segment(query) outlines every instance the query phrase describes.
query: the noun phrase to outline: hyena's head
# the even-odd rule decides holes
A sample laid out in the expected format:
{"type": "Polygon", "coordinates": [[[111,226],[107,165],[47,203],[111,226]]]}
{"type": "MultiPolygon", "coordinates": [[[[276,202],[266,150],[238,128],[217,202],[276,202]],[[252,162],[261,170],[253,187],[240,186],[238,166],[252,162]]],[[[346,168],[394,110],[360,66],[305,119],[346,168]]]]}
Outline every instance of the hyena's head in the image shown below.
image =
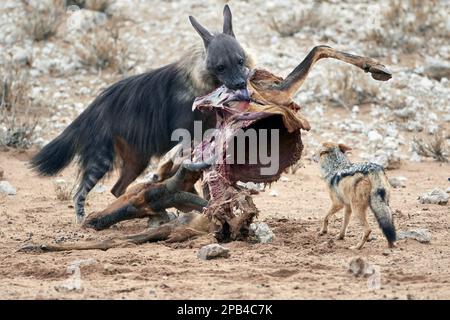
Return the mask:
{"type": "Polygon", "coordinates": [[[235,37],[232,26],[232,16],[229,6],[225,5],[223,14],[224,18],[223,29],[223,33],[213,34],[197,22],[195,18],[191,16],[189,18],[191,23],[203,40],[206,52],[206,66],[208,73],[215,77],[220,83],[233,90],[241,89],[245,89],[249,70],[247,66],[247,57],[245,52],[235,37]]]}
{"type": "Polygon", "coordinates": [[[313,158],[315,161],[319,162],[320,167],[323,175],[327,176],[331,174],[335,171],[341,169],[350,163],[345,153],[353,149],[343,144],[339,143],[328,142],[324,142],[319,148],[313,158]]]}

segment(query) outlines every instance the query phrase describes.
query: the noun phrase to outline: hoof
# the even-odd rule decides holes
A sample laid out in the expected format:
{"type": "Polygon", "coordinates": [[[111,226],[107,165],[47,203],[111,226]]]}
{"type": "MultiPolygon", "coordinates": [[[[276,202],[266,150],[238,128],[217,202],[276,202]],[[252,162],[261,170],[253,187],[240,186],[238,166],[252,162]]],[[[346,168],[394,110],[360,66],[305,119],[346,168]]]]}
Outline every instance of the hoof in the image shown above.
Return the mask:
{"type": "Polygon", "coordinates": [[[387,68],[382,65],[374,65],[376,66],[372,66],[369,68],[369,72],[371,73],[373,79],[380,81],[387,81],[392,78],[392,74],[391,72],[387,70],[387,68]]]}

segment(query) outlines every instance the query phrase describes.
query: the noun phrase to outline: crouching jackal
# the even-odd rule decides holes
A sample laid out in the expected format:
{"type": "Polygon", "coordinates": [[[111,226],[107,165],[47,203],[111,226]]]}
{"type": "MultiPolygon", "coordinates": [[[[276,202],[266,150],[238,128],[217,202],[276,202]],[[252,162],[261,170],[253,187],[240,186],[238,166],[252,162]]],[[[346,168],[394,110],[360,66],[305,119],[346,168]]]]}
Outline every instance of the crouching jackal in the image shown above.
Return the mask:
{"type": "Polygon", "coordinates": [[[352,212],[356,213],[363,225],[364,230],[361,238],[357,245],[350,248],[355,249],[361,249],[371,233],[370,227],[367,221],[366,211],[369,206],[375,216],[378,223],[389,244],[389,247],[393,247],[396,239],[396,233],[391,210],[389,206],[389,183],[385,174],[382,166],[372,163],[351,163],[344,153],[352,149],[347,146],[340,144],[327,142],[322,144],[318,156],[322,176],[327,185],[332,203],[330,208],[324,219],[320,235],[327,233],[329,218],[343,208],[345,212],[341,230],[338,239],[344,239],[350,218],[352,212]]]}

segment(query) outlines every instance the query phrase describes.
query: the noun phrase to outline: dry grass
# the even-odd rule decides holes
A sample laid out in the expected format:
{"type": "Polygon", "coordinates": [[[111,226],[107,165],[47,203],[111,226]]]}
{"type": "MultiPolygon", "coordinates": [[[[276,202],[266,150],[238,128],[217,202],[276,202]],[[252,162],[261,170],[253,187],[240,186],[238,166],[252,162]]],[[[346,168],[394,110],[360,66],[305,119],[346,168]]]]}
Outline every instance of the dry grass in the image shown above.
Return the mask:
{"type": "Polygon", "coordinates": [[[368,75],[358,70],[354,70],[347,66],[338,67],[327,70],[328,75],[324,76],[327,82],[325,87],[322,82],[316,89],[319,93],[325,88],[331,93],[327,98],[330,103],[335,106],[343,107],[349,110],[355,105],[359,106],[365,104],[378,102],[377,96],[379,91],[379,87],[373,83],[368,75]]]}
{"type": "Polygon", "coordinates": [[[60,179],[56,179],[54,182],[54,186],[56,197],[58,200],[63,201],[67,201],[72,199],[73,194],[73,187],[70,187],[70,184],[65,181],[66,180],[60,179]]]}
{"type": "Polygon", "coordinates": [[[55,35],[65,13],[64,0],[54,0],[47,4],[44,1],[37,6],[33,5],[27,0],[22,0],[22,2],[26,16],[21,25],[24,30],[33,40],[38,41],[46,40],[54,35],[55,35]]]}
{"type": "Polygon", "coordinates": [[[288,37],[292,36],[308,27],[312,29],[320,29],[328,26],[332,24],[332,21],[330,17],[325,17],[322,10],[320,6],[316,5],[311,8],[303,10],[299,13],[293,13],[287,18],[289,19],[279,20],[273,15],[270,16],[269,27],[283,37],[288,37]]]}
{"type": "Polygon", "coordinates": [[[127,59],[129,54],[127,46],[119,40],[119,27],[117,19],[112,18],[104,25],[98,27],[94,30],[84,35],[80,42],[81,46],[77,48],[77,52],[81,60],[82,64],[88,67],[94,67],[101,70],[109,68],[116,72],[123,73],[128,72],[127,59]]]}
{"type": "Polygon", "coordinates": [[[440,162],[448,162],[448,146],[446,141],[442,132],[432,136],[431,138],[427,139],[415,137],[413,139],[412,146],[412,150],[421,156],[426,157],[430,157],[440,162]]]}
{"type": "Polygon", "coordinates": [[[385,47],[402,49],[401,50],[406,53],[416,52],[420,47],[426,45],[426,38],[432,36],[447,36],[439,25],[443,22],[436,5],[439,0],[422,1],[416,0],[410,0],[406,1],[400,0],[390,0],[389,5],[382,13],[379,28],[372,30],[369,34],[367,38],[385,47]]]}
{"type": "Polygon", "coordinates": [[[30,112],[31,108],[29,100],[29,89],[28,80],[24,72],[16,68],[12,68],[8,70],[1,70],[4,77],[1,81],[1,85],[0,94],[1,98],[0,109],[0,146],[5,147],[9,147],[21,149],[25,149],[31,147],[34,130],[37,124],[37,120],[30,112]]]}

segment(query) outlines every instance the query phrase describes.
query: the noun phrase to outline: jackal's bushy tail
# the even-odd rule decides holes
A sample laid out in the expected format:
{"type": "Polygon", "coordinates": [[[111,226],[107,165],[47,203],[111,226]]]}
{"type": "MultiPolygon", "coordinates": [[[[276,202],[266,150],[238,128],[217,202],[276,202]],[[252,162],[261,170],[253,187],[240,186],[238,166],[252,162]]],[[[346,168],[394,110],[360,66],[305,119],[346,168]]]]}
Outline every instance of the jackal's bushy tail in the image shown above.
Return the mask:
{"type": "Polygon", "coordinates": [[[370,207],[373,212],[380,227],[387,240],[391,245],[396,239],[396,231],[391,210],[389,206],[389,183],[386,177],[382,171],[377,172],[370,173],[370,179],[372,183],[372,188],[370,196],[370,207]]]}

